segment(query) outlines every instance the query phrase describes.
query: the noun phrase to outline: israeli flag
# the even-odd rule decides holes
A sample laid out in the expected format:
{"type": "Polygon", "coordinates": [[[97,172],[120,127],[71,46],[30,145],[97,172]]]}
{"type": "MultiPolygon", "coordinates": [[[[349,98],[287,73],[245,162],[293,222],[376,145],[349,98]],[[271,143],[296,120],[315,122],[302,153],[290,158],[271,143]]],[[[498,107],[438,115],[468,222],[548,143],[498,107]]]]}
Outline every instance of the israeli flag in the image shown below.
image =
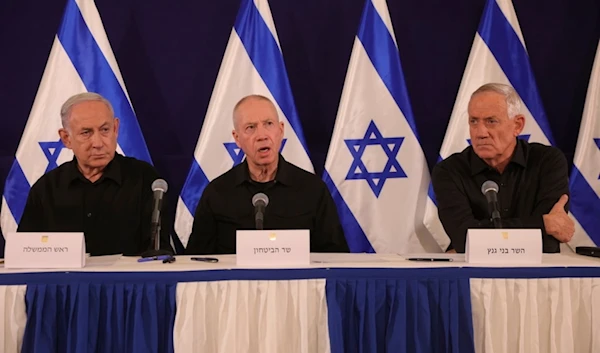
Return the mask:
{"type": "Polygon", "coordinates": [[[61,24],[53,44],[40,85],[12,166],[6,181],[2,202],[1,225],[4,234],[15,231],[22,215],[30,187],[45,173],[73,158],[72,151],[65,148],[59,138],[58,131],[61,126],[60,107],[72,95],[87,91],[99,93],[110,101],[120,122],[117,152],[151,163],[151,159],[117,64],[94,1],[84,0],[67,0],[61,24]]]}
{"type": "Polygon", "coordinates": [[[586,98],[574,160],[574,164],[570,178],[570,214],[575,222],[575,233],[568,245],[574,249],[578,246],[600,246],[600,43],[597,50],[586,98]]]}
{"type": "Polygon", "coordinates": [[[192,164],[178,201],[175,222],[175,229],[183,245],[186,246],[192,229],[194,213],[202,193],[209,182],[243,161],[245,155],[236,145],[232,136],[233,125],[232,121],[233,109],[236,103],[246,95],[259,94],[270,98],[278,111],[280,120],[284,122],[285,130],[281,153],[286,160],[310,172],[315,172],[308,155],[305,141],[293,98],[280,46],[269,5],[267,0],[242,0],[229,40],[218,75],[196,148],[192,164]]]}
{"type": "Polygon", "coordinates": [[[441,250],[429,234],[422,223],[430,177],[426,161],[420,145],[388,9],[385,0],[367,0],[364,8],[360,25],[354,44],[325,166],[324,179],[336,203],[351,252],[405,253],[441,250]]]}
{"type": "MultiPolygon", "coordinates": [[[[524,40],[512,2],[508,0],[487,0],[479,27],[476,34],[445,136],[440,152],[440,159],[444,159],[453,154],[464,150],[470,143],[467,109],[471,94],[478,88],[484,84],[493,82],[511,85],[516,91],[524,103],[521,112],[526,118],[525,127],[520,137],[530,142],[536,142],[548,145],[554,144],[548,121],[540,98],[529,60],[524,40]]],[[[448,237],[440,232],[440,223],[435,202],[435,196],[430,188],[430,194],[432,202],[428,204],[425,217],[425,224],[438,240],[448,237]]]]}

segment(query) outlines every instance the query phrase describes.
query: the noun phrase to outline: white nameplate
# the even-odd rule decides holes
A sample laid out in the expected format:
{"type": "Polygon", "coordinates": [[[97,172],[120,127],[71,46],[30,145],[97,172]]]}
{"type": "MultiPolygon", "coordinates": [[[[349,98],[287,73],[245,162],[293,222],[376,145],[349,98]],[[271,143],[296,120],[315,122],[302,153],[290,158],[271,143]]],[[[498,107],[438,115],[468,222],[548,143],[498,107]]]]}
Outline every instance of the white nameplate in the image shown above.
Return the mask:
{"type": "Polygon", "coordinates": [[[540,229],[468,229],[467,236],[465,257],[466,263],[489,264],[540,264],[542,261],[542,237],[540,229]]]}
{"type": "Polygon", "coordinates": [[[238,230],[236,234],[236,257],[237,265],[242,266],[257,266],[280,267],[288,266],[309,265],[310,261],[310,230],[238,230]]]}
{"type": "Polygon", "coordinates": [[[17,233],[13,232],[7,234],[6,238],[5,257],[5,268],[36,268],[40,269],[55,268],[83,268],[85,265],[85,247],[84,234],[80,232],[68,233],[54,233],[50,232],[30,233],[17,233]]]}

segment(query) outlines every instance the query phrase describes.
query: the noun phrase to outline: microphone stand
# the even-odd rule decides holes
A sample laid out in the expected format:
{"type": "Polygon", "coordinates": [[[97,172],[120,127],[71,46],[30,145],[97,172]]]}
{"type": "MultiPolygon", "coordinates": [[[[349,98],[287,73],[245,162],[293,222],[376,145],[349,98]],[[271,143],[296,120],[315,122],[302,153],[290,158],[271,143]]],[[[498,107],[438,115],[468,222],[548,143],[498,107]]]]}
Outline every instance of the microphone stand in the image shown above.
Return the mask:
{"type": "Polygon", "coordinates": [[[157,223],[152,225],[152,242],[150,248],[141,254],[141,257],[152,257],[164,255],[174,255],[171,251],[165,249],[161,249],[160,244],[160,239],[161,223],[160,221],[157,223]]]}
{"type": "Polygon", "coordinates": [[[492,220],[495,228],[497,229],[501,229],[503,228],[499,211],[496,208],[492,213],[492,220]]]}

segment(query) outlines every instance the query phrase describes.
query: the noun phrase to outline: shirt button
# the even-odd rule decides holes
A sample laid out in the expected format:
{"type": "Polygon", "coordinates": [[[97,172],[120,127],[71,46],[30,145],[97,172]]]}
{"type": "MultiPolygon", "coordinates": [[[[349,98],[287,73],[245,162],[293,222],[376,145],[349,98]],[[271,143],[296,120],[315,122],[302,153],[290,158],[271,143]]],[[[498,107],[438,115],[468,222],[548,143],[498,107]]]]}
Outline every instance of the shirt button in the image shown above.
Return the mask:
{"type": "Polygon", "coordinates": [[[508,208],[504,208],[504,212],[508,212],[508,208]]]}
{"type": "Polygon", "coordinates": [[[90,218],[92,215],[92,213],[87,213],[87,217],[90,218]]]}

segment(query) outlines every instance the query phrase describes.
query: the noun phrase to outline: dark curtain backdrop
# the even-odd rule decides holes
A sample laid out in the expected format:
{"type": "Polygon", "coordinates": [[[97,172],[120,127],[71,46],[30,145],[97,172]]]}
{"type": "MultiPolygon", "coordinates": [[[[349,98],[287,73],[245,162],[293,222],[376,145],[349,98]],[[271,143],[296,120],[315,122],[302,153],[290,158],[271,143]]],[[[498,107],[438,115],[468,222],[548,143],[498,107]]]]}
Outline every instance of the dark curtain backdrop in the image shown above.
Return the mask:
{"type": "MultiPolygon", "coordinates": [[[[220,64],[239,5],[239,0],[97,0],[96,2],[156,168],[169,182],[170,207],[173,212],[178,194],[186,178],[220,64]]],[[[310,156],[318,174],[322,173],[348,63],[364,0],[271,0],[270,3],[297,108],[306,137],[310,156]]],[[[481,0],[388,0],[389,6],[417,126],[430,168],[435,163],[485,1],[481,0]]],[[[513,0],[542,98],[556,142],[571,163],[574,151],[590,73],[600,34],[600,0],[513,0]]],[[[0,183],[2,190],[36,93],[63,10],[65,0],[0,0],[0,114],[2,125],[0,132],[0,183]]]]}

